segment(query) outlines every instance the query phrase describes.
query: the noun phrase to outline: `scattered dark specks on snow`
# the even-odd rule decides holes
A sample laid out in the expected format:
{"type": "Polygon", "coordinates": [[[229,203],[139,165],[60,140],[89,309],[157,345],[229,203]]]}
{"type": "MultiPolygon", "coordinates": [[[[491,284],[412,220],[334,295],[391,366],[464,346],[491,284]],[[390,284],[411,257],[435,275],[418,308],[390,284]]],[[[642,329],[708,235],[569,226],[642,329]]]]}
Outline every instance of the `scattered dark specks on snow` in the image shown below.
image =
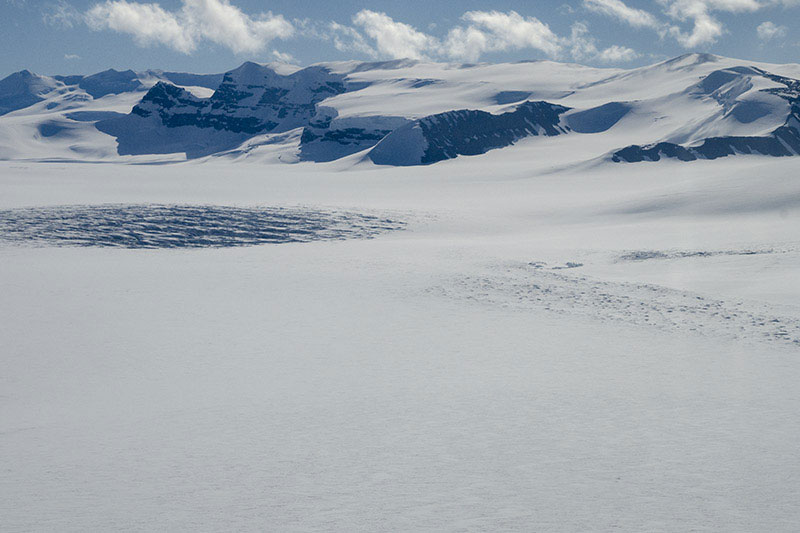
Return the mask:
{"type": "Polygon", "coordinates": [[[239,207],[196,205],[74,205],[64,206],[0,210],[0,243],[66,246],[84,246],[138,248],[182,248],[225,247],[334,240],[371,238],[385,232],[404,228],[403,222],[361,213],[293,208],[258,207],[245,208],[239,207]]]}
{"type": "Polygon", "coordinates": [[[584,266],[583,263],[571,262],[567,262],[562,266],[556,266],[551,269],[555,270],[559,270],[568,269],[579,268],[584,266]]]}
{"type": "Polygon", "coordinates": [[[705,251],[668,251],[646,250],[632,251],[619,256],[618,261],[643,261],[657,259],[679,259],[686,258],[726,256],[761,255],[783,253],[787,250],[765,249],[756,250],[746,249],[741,250],[727,250],[705,251]]]}
{"type": "MultiPolygon", "coordinates": [[[[563,265],[550,267],[551,270],[561,270],[579,268],[584,266],[584,263],[572,262],[567,262],[563,265]]],[[[547,268],[547,263],[539,261],[527,263],[532,267],[538,269],[547,268]]]]}
{"type": "Polygon", "coordinates": [[[556,314],[591,317],[598,320],[620,322],[675,331],[689,331],[706,335],[740,339],[774,341],[800,348],[800,318],[766,303],[707,299],[694,293],[641,283],[623,283],[601,280],[572,274],[569,270],[547,269],[541,261],[532,263],[493,265],[482,275],[468,275],[456,276],[430,291],[452,297],[505,307],[525,309],[541,309],[556,314]]]}

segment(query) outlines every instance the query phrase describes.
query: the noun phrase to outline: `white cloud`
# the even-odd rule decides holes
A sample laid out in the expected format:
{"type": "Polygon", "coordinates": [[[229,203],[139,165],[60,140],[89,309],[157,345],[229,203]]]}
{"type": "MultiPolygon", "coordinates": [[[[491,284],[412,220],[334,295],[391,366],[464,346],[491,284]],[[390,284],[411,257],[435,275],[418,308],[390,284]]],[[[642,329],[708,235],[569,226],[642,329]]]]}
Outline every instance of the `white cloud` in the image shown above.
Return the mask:
{"type": "Polygon", "coordinates": [[[363,35],[354,28],[334,22],[331,22],[328,26],[329,31],[324,38],[330,39],[337,50],[344,52],[355,52],[365,54],[373,58],[378,57],[378,52],[371,46],[366,41],[363,35]]]}
{"type": "Polygon", "coordinates": [[[704,44],[712,43],[722,34],[724,29],[721,23],[710,14],[707,6],[702,3],[693,3],[692,5],[678,6],[679,3],[688,4],[688,2],[678,2],[667,11],[674,18],[681,21],[691,20],[693,24],[691,32],[686,32],[677,26],[670,27],[670,33],[680,44],[686,48],[693,48],[699,45],[704,44]]]}
{"type": "Polygon", "coordinates": [[[69,54],[69,53],[64,55],[64,59],[69,60],[78,60],[82,57],[76,54],[69,54]]]}
{"type": "Polygon", "coordinates": [[[618,19],[634,27],[645,28],[658,28],[663,25],[650,13],[643,10],[630,7],[620,0],[584,0],[584,6],[592,11],[605,14],[618,19]]]}
{"type": "Polygon", "coordinates": [[[163,44],[184,53],[191,53],[196,47],[196,37],[193,32],[180,21],[177,15],[166,11],[157,4],[151,4],[129,3],[124,0],[110,1],[93,6],[86,14],[87,24],[94,30],[110,29],[117,32],[131,34],[139,46],[146,46],[154,44],[163,44]]]}
{"type": "Polygon", "coordinates": [[[587,25],[582,22],[577,22],[571,26],[571,34],[568,39],[564,39],[564,43],[568,46],[571,57],[577,61],[594,60],[606,63],[619,63],[632,61],[640,56],[634,49],[618,45],[613,45],[607,48],[601,50],[598,48],[596,39],[591,36],[587,25]]]}
{"type": "Polygon", "coordinates": [[[601,51],[598,55],[598,59],[603,62],[610,63],[619,63],[631,61],[639,57],[639,54],[633,49],[626,47],[617,45],[613,45],[601,51]]]}
{"type": "Polygon", "coordinates": [[[570,54],[572,58],[579,61],[594,58],[598,53],[596,40],[589,35],[588,26],[582,22],[577,22],[571,26],[571,36],[564,41],[570,46],[570,54]]]}
{"type": "Polygon", "coordinates": [[[484,52],[494,52],[511,50],[530,49],[538,50],[552,57],[557,55],[561,49],[559,39],[548,26],[534,17],[524,17],[512,10],[506,13],[495,11],[469,11],[462,16],[463,20],[468,23],[468,27],[458,27],[451,30],[444,44],[444,52],[452,57],[474,61],[484,52]]]}
{"type": "Polygon", "coordinates": [[[294,19],[293,24],[295,27],[298,35],[307,38],[322,40],[333,44],[334,48],[342,52],[354,52],[366,55],[373,58],[378,57],[378,53],[367,41],[363,34],[351,26],[346,25],[333,21],[327,23],[306,18],[307,19],[294,19]]]}
{"type": "Polygon", "coordinates": [[[262,13],[252,18],[225,0],[183,0],[182,17],[184,25],[203,38],[224,46],[237,53],[248,52],[257,52],[263,49],[269,41],[278,38],[286,38],[292,36],[294,27],[280,15],[274,15],[270,12],[262,13]]]}
{"type": "Polygon", "coordinates": [[[426,58],[428,53],[437,47],[438,43],[436,39],[422,32],[407,24],[395,21],[384,13],[364,9],[358,12],[353,18],[353,23],[361,28],[366,35],[375,41],[377,52],[382,55],[394,58],[402,58],[421,59],[426,58]]]}
{"type": "Polygon", "coordinates": [[[456,59],[473,62],[478,60],[482,54],[490,48],[488,35],[474,26],[465,28],[461,27],[457,27],[450,30],[447,38],[441,50],[445,55],[456,59]]]}
{"type": "Polygon", "coordinates": [[[692,48],[713,43],[726,32],[725,25],[715,16],[715,12],[742,13],[751,13],[767,7],[782,6],[787,8],[800,5],[800,0],[658,0],[665,15],[673,21],[669,23],[660,20],[648,11],[631,7],[622,0],[583,0],[583,6],[592,11],[616,18],[634,27],[654,29],[662,38],[669,35],[685,48],[692,48]]]}
{"type": "Polygon", "coordinates": [[[506,13],[497,12],[471,11],[464,14],[461,19],[468,24],[452,28],[447,34],[446,38],[442,41],[407,24],[393,20],[387,14],[364,9],[353,17],[353,22],[359,29],[335,23],[330,23],[328,32],[312,31],[317,37],[332,41],[337,49],[343,51],[357,51],[376,57],[423,59],[440,56],[469,61],[477,61],[484,53],[528,48],[540,50],[553,57],[561,50],[560,39],[543,23],[533,17],[524,17],[513,11],[506,13]],[[369,44],[368,39],[375,45],[369,44]]]}
{"type": "Polygon", "coordinates": [[[44,3],[41,10],[43,23],[50,26],[65,28],[72,28],[76,23],[80,23],[83,19],[82,15],[74,7],[64,0],[59,0],[56,2],[50,2],[44,3]]]}
{"type": "MultiPolygon", "coordinates": [[[[316,36],[331,40],[337,49],[363,52],[375,57],[420,59],[424,58],[443,57],[464,61],[478,61],[485,53],[529,49],[537,50],[551,57],[556,57],[562,52],[564,43],[571,44],[558,36],[545,24],[534,17],[525,17],[514,11],[505,12],[491,11],[468,11],[461,17],[463,24],[450,29],[442,41],[402,22],[397,22],[384,13],[362,10],[352,19],[357,28],[331,23],[329,34],[316,36]]],[[[599,57],[597,50],[591,57],[599,57]]]]}
{"type": "Polygon", "coordinates": [[[721,11],[737,13],[744,12],[754,12],[764,7],[758,0],[660,0],[666,7],[666,13],[676,21],[688,21],[692,23],[691,31],[685,31],[674,25],[670,27],[669,32],[681,45],[687,48],[693,48],[703,44],[709,44],[714,42],[724,33],[725,29],[722,23],[712,15],[712,11],[721,11]]]}
{"type": "Polygon", "coordinates": [[[571,37],[563,38],[557,35],[544,23],[533,17],[524,17],[516,12],[478,11],[467,11],[461,18],[463,23],[449,30],[442,41],[411,26],[394,20],[384,13],[362,10],[352,19],[357,28],[333,22],[325,26],[306,20],[294,21],[304,35],[332,42],[337,50],[361,52],[372,57],[425,59],[429,58],[445,58],[472,62],[477,61],[486,53],[528,49],[537,50],[551,57],[560,57],[566,49],[569,55],[578,60],[594,60],[602,62],[624,62],[640,57],[633,49],[617,45],[604,49],[599,49],[594,38],[588,35],[588,27],[582,23],[574,24],[571,37]]]}
{"type": "Polygon", "coordinates": [[[285,63],[289,64],[297,62],[296,60],[291,54],[285,53],[276,50],[272,50],[272,55],[275,60],[281,63],[285,63]]]}
{"type": "Polygon", "coordinates": [[[124,0],[108,0],[104,3],[94,5],[86,14],[87,25],[96,30],[107,29],[132,35],[139,46],[162,44],[184,53],[192,53],[201,41],[206,40],[225,46],[236,53],[255,52],[262,51],[272,39],[290,37],[294,30],[293,26],[281,16],[266,12],[253,17],[246,14],[226,0],[182,0],[182,10],[174,12],[164,10],[159,4],[131,2],[124,0]]]}
{"type": "Polygon", "coordinates": [[[770,21],[766,21],[757,27],[757,33],[760,40],[767,41],[776,38],[786,37],[787,29],[785,26],[780,26],[770,21]]]}
{"type": "MultiPolygon", "coordinates": [[[[155,3],[147,3],[128,0],[106,0],[91,7],[81,18],[94,30],[106,29],[131,35],[139,46],[161,44],[187,54],[195,51],[201,42],[208,41],[221,45],[237,53],[260,53],[273,39],[284,39],[296,34],[329,42],[339,51],[359,53],[371,57],[426,59],[443,58],[474,62],[488,53],[516,50],[534,50],[554,59],[567,55],[578,60],[593,60],[603,62],[624,62],[639,57],[636,51],[620,45],[600,48],[584,23],[573,25],[571,35],[564,37],[555,34],[547,24],[532,16],[524,16],[514,11],[467,11],[456,26],[445,32],[441,39],[395,19],[384,13],[364,8],[353,16],[351,25],[307,19],[296,19],[290,22],[281,16],[267,12],[256,15],[246,14],[228,0],[181,0],[181,9],[168,10],[155,3]]],[[[636,27],[665,28],[663,24],[647,11],[629,7],[621,0],[582,0],[589,9],[614,16],[636,27]]],[[[747,3],[755,0],[693,0],[702,4],[717,2],[747,3]]],[[[658,0],[663,3],[691,3],[692,0],[658,0]]]]}
{"type": "Polygon", "coordinates": [[[724,11],[738,12],[755,11],[765,6],[758,0],[691,0],[697,3],[705,3],[712,9],[724,11]]]}
{"type": "Polygon", "coordinates": [[[558,12],[563,15],[569,15],[574,14],[576,10],[569,4],[565,3],[558,7],[558,12]]]}

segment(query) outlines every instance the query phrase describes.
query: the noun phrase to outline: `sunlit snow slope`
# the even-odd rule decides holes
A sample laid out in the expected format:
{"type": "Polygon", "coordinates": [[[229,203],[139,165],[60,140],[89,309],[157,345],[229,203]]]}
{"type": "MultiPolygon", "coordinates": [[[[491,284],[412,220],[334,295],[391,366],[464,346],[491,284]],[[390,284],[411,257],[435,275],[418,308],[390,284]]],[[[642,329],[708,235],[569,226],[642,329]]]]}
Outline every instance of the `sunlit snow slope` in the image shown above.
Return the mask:
{"type": "Polygon", "coordinates": [[[23,70],[0,81],[0,159],[149,161],[220,157],[268,162],[333,161],[399,166],[424,165],[499,149],[529,150],[538,159],[543,137],[557,137],[559,142],[547,144],[547,158],[557,165],[595,161],[611,163],[656,161],[666,157],[686,161],[737,155],[794,156],[800,153],[800,65],[771,65],[702,54],[689,54],[650,66],[629,70],[593,68],[547,61],[469,65],[428,63],[406,60],[371,63],[351,62],[324,63],[304,68],[247,62],[224,75],[201,75],[161,72],[108,71],[90,76],[40,76],[23,70]]]}

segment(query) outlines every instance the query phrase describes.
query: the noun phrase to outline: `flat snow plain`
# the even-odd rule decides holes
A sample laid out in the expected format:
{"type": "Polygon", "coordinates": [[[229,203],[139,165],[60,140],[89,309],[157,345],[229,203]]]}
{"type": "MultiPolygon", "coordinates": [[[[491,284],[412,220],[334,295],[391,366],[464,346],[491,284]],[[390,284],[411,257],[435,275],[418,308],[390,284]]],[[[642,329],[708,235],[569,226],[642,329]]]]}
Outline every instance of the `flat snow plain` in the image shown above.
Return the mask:
{"type": "Polygon", "coordinates": [[[339,164],[282,166],[215,162],[152,165],[0,163],[0,209],[73,205],[141,204],[305,208],[363,213],[405,222],[404,229],[358,239],[221,248],[141,249],[0,244],[0,458],[0,517],[5,531],[795,531],[800,519],[800,275],[800,185],[797,160],[746,157],[710,162],[548,168],[541,153],[516,148],[413,170],[339,164]]]}

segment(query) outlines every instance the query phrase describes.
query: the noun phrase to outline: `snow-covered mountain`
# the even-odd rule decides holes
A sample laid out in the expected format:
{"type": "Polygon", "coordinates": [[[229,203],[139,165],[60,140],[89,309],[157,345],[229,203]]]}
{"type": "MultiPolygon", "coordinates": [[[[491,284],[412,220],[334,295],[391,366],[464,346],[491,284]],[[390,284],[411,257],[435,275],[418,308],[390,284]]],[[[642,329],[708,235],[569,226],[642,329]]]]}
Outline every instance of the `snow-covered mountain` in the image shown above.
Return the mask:
{"type": "Polygon", "coordinates": [[[89,76],[40,76],[23,70],[0,81],[0,159],[148,161],[211,157],[268,162],[330,161],[337,160],[379,165],[426,165],[461,156],[474,156],[498,149],[530,151],[530,157],[550,157],[555,164],[588,162],[630,163],[673,158],[683,161],[738,155],[793,156],[800,153],[800,65],[770,65],[701,54],[691,54],[633,70],[603,69],[543,61],[502,64],[458,65],[401,60],[375,63],[349,62],[324,63],[304,68],[248,62],[224,75],[203,75],[157,71],[107,71],[89,76]],[[558,137],[543,153],[544,137],[558,137]]]}

